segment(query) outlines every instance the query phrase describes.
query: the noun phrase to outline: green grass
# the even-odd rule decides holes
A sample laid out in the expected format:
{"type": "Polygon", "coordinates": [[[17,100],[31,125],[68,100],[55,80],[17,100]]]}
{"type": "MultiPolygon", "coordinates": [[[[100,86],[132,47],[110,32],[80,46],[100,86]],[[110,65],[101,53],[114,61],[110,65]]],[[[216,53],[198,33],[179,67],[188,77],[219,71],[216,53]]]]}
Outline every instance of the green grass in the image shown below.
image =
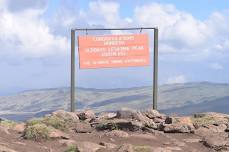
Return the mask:
{"type": "Polygon", "coordinates": [[[69,146],[67,150],[63,151],[66,152],[80,152],[77,146],[73,145],[69,146]]]}

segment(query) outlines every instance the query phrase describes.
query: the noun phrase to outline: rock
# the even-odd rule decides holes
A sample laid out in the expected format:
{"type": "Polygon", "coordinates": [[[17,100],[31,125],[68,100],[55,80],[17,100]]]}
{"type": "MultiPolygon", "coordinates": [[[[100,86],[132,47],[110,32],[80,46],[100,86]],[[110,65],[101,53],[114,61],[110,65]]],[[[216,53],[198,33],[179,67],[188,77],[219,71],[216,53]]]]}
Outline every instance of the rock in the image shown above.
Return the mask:
{"type": "Polygon", "coordinates": [[[13,130],[17,131],[19,133],[23,133],[25,129],[26,128],[25,123],[19,123],[21,124],[16,124],[13,128],[13,130]]]}
{"type": "Polygon", "coordinates": [[[85,122],[79,122],[75,124],[74,130],[78,133],[91,133],[93,129],[92,128],[90,124],[85,122]]]}
{"type": "Polygon", "coordinates": [[[132,119],[136,118],[136,111],[130,110],[124,110],[126,111],[122,110],[123,111],[119,110],[121,111],[117,111],[116,116],[115,118],[122,119],[132,119]]]}
{"type": "Polygon", "coordinates": [[[154,129],[157,129],[158,127],[154,122],[152,119],[150,119],[144,115],[140,112],[136,112],[135,116],[135,120],[137,120],[143,123],[145,126],[146,127],[154,129]]]}
{"type": "Polygon", "coordinates": [[[72,140],[61,139],[60,141],[59,139],[59,143],[63,146],[70,147],[68,146],[76,145],[76,141],[72,140]]]}
{"type": "Polygon", "coordinates": [[[79,120],[79,118],[76,113],[64,111],[65,110],[59,110],[54,112],[50,115],[56,116],[64,120],[70,121],[73,122],[78,122],[79,120]]]}
{"type": "Polygon", "coordinates": [[[98,144],[90,142],[80,142],[76,144],[78,145],[77,146],[80,152],[95,152],[100,149],[105,147],[98,144]]]}
{"type": "Polygon", "coordinates": [[[117,114],[115,113],[111,113],[103,112],[99,114],[98,119],[111,119],[115,118],[117,114]]]}
{"type": "Polygon", "coordinates": [[[49,137],[52,138],[57,138],[66,139],[70,139],[70,136],[65,133],[61,131],[56,129],[52,129],[49,134],[49,137]]]}
{"type": "Polygon", "coordinates": [[[194,131],[192,127],[188,125],[184,124],[177,123],[175,124],[164,124],[163,129],[164,132],[167,133],[192,133],[194,131]]]}
{"type": "Polygon", "coordinates": [[[215,134],[206,135],[203,139],[202,141],[204,145],[217,151],[225,150],[229,150],[228,140],[227,136],[223,135],[219,135],[219,133],[215,133],[215,134]]]}
{"type": "Polygon", "coordinates": [[[123,119],[115,119],[117,120],[108,121],[100,122],[100,123],[96,125],[96,129],[100,131],[103,130],[119,130],[132,131],[136,131],[143,130],[141,129],[145,126],[140,122],[136,121],[131,121],[123,119]]]}
{"type": "Polygon", "coordinates": [[[144,113],[143,111],[144,115],[145,115],[149,118],[151,119],[158,118],[165,119],[166,116],[164,114],[160,114],[157,110],[151,109],[146,110],[144,113]]]}
{"type": "Polygon", "coordinates": [[[119,130],[112,130],[112,131],[105,133],[105,135],[113,137],[121,137],[125,138],[129,137],[129,134],[126,132],[119,130]]]}
{"type": "Polygon", "coordinates": [[[132,145],[130,144],[124,144],[120,146],[117,150],[117,152],[134,152],[134,149],[132,145]]]}
{"type": "Polygon", "coordinates": [[[80,120],[81,120],[91,119],[89,120],[94,119],[96,118],[95,113],[91,110],[86,110],[77,114],[80,120]]]}
{"type": "Polygon", "coordinates": [[[190,126],[194,126],[193,125],[192,121],[190,117],[168,117],[170,116],[166,117],[165,122],[165,124],[174,124],[175,123],[186,124],[190,126]]]}
{"type": "Polygon", "coordinates": [[[226,127],[225,132],[229,132],[229,123],[226,124],[227,128],[226,127]]]}
{"type": "Polygon", "coordinates": [[[108,149],[113,149],[117,148],[117,145],[111,143],[101,142],[100,141],[99,145],[103,146],[108,149]]]}
{"type": "Polygon", "coordinates": [[[222,124],[218,126],[212,125],[208,125],[202,126],[197,129],[194,130],[194,134],[195,134],[202,137],[206,136],[213,133],[221,133],[225,132],[227,127],[225,126],[227,125],[222,124]]]}
{"type": "Polygon", "coordinates": [[[14,150],[9,148],[2,145],[0,145],[0,152],[18,152],[14,150]]]}
{"type": "Polygon", "coordinates": [[[195,130],[194,129],[194,134],[199,135],[197,136],[203,137],[209,134],[211,134],[211,132],[208,128],[202,127],[199,128],[195,130]]]}
{"type": "Polygon", "coordinates": [[[224,124],[221,124],[217,125],[208,125],[204,126],[204,127],[209,129],[210,131],[215,132],[225,132],[225,131],[227,128],[228,127],[224,124]]]}
{"type": "Polygon", "coordinates": [[[165,122],[165,124],[170,124],[178,122],[174,119],[176,118],[171,117],[166,117],[165,122]]]}
{"type": "Polygon", "coordinates": [[[165,123],[161,123],[159,127],[158,128],[166,133],[193,133],[194,131],[194,127],[190,118],[191,117],[168,117],[165,119],[165,123]]]}
{"type": "Polygon", "coordinates": [[[155,118],[153,119],[154,123],[160,123],[165,122],[165,119],[157,118],[155,118]]]}

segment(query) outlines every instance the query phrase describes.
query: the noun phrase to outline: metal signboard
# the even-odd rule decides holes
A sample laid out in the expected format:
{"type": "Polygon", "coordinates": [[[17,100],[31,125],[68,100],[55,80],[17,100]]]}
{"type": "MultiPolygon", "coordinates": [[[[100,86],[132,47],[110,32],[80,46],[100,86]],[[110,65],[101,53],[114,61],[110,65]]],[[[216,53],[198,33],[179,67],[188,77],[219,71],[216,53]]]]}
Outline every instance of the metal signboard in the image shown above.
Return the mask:
{"type": "Polygon", "coordinates": [[[142,66],[146,66],[150,65],[149,41],[148,35],[146,34],[130,34],[126,35],[113,35],[91,36],[88,35],[84,36],[78,36],[79,61],[80,69],[101,68],[121,67],[142,66]]]}

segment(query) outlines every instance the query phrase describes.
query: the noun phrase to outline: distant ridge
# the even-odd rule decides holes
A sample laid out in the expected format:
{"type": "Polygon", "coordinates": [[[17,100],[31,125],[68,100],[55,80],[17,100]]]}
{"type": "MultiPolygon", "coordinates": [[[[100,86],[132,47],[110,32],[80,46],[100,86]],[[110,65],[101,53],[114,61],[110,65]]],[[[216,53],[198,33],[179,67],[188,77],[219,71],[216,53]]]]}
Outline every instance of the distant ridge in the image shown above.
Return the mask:
{"type": "MultiPolygon", "coordinates": [[[[194,112],[209,111],[214,111],[215,103],[219,102],[222,106],[217,109],[217,112],[229,113],[229,110],[223,109],[225,104],[227,108],[227,102],[221,99],[227,99],[229,92],[229,84],[223,83],[199,82],[188,82],[190,83],[178,84],[165,84],[160,86],[159,89],[158,108],[164,112],[169,114],[170,113],[185,114],[187,110],[189,115],[194,112]],[[198,111],[195,109],[199,109],[198,111]]],[[[77,109],[87,109],[89,108],[95,110],[95,112],[110,111],[114,111],[120,109],[124,107],[142,110],[148,108],[152,106],[152,87],[148,86],[143,87],[123,88],[113,89],[77,88],[76,93],[77,100],[76,105],[77,109]]],[[[38,113],[42,113],[46,111],[52,111],[58,109],[70,110],[70,89],[67,87],[62,87],[60,88],[53,88],[30,90],[24,91],[15,95],[5,96],[0,97],[0,115],[13,114],[17,115],[20,114],[26,114],[35,115],[38,113]]]]}

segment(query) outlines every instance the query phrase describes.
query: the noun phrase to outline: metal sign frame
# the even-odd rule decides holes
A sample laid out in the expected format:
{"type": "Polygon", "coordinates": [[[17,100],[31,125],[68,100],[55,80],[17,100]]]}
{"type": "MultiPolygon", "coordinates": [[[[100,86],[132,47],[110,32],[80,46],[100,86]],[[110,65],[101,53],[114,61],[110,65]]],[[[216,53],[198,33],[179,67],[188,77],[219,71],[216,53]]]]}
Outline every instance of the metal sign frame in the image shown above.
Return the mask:
{"type": "Polygon", "coordinates": [[[71,112],[74,112],[76,108],[75,103],[75,32],[78,31],[86,31],[87,34],[87,31],[100,31],[123,30],[141,30],[139,31],[146,30],[154,30],[154,54],[153,59],[154,57],[153,72],[153,109],[157,109],[157,104],[158,86],[158,28],[154,27],[143,27],[139,28],[136,27],[132,28],[79,28],[71,29],[71,92],[70,98],[71,106],[71,112]]]}

